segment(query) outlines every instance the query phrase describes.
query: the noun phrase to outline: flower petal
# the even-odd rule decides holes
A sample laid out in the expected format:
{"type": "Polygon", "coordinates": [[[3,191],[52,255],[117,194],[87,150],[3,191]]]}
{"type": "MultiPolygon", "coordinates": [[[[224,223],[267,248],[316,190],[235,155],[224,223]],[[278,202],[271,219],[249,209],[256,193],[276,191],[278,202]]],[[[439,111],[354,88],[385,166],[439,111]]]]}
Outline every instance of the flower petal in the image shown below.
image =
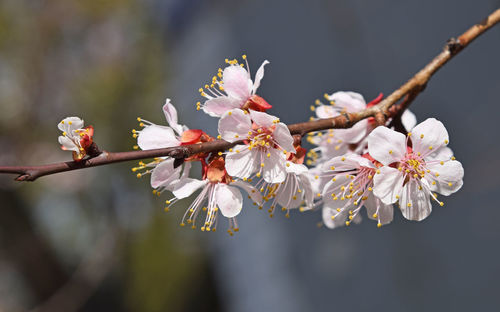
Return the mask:
{"type": "Polygon", "coordinates": [[[270,63],[266,59],[261,65],[257,71],[256,76],[255,74],[255,79],[252,90],[252,94],[255,94],[260,85],[261,79],[263,78],[264,74],[264,66],[270,63]]]}
{"type": "Polygon", "coordinates": [[[272,135],[273,135],[273,139],[278,145],[280,147],[285,151],[288,152],[295,153],[296,151],[293,145],[294,139],[290,133],[289,129],[286,125],[282,123],[278,123],[272,135]]]}
{"type": "Polygon", "coordinates": [[[252,126],[250,118],[243,110],[239,109],[233,109],[223,115],[218,124],[218,130],[220,134],[223,139],[229,142],[233,142],[238,141],[244,139],[248,136],[248,132],[251,130],[252,126]]]}
{"type": "Polygon", "coordinates": [[[246,182],[242,181],[235,181],[230,184],[239,187],[245,190],[252,201],[258,205],[261,205],[263,200],[262,194],[252,185],[246,182]]]}
{"type": "Polygon", "coordinates": [[[375,159],[385,165],[388,165],[394,162],[398,162],[399,160],[403,159],[406,153],[406,137],[400,133],[392,130],[384,126],[379,126],[371,132],[368,138],[368,146],[369,154],[375,159]]]}
{"type": "Polygon", "coordinates": [[[216,203],[220,210],[223,216],[228,218],[232,218],[236,216],[241,212],[243,199],[240,191],[236,187],[228,186],[228,185],[220,183],[216,185],[215,193],[215,197],[216,203]]]}
{"type": "Polygon", "coordinates": [[[74,130],[83,128],[84,124],[84,121],[78,117],[68,117],[64,119],[58,124],[58,127],[61,131],[65,132],[70,133],[74,130]]]}
{"type": "Polygon", "coordinates": [[[432,206],[430,201],[430,197],[428,192],[425,188],[419,189],[419,182],[411,178],[410,180],[403,188],[400,201],[400,208],[402,213],[405,218],[409,220],[420,221],[424,219],[429,216],[432,210],[432,206]]]}
{"type": "Polygon", "coordinates": [[[447,161],[444,161],[442,166],[440,163],[434,163],[427,166],[431,173],[425,176],[429,182],[431,190],[441,194],[447,196],[458,191],[462,187],[463,183],[464,170],[460,162],[455,160],[451,160],[447,161]],[[435,181],[435,184],[433,185],[432,181],[435,181]],[[437,172],[439,176],[435,176],[437,172]]]}
{"type": "Polygon", "coordinates": [[[290,209],[296,208],[300,206],[302,202],[303,194],[304,194],[302,189],[300,189],[299,180],[297,176],[292,173],[288,173],[285,180],[282,184],[281,183],[276,191],[276,200],[279,205],[285,208],[290,209]]]}
{"type": "Polygon", "coordinates": [[[161,186],[166,187],[166,189],[171,190],[173,189],[173,187],[169,187],[172,182],[178,180],[180,176],[182,167],[174,168],[174,158],[167,158],[156,166],[152,171],[151,176],[151,185],[153,188],[157,188],[161,186]]]}
{"type": "Polygon", "coordinates": [[[411,139],[412,141],[412,148],[415,153],[421,153],[421,156],[424,157],[440,147],[445,146],[448,142],[449,138],[448,133],[446,129],[442,123],[434,118],[429,118],[424,121],[416,126],[412,131],[411,139]]]}
{"type": "Polygon", "coordinates": [[[183,129],[182,125],[179,125],[178,122],[177,110],[176,109],[170,102],[171,101],[168,97],[163,107],[163,111],[165,115],[167,122],[172,129],[179,135],[181,135],[183,131],[183,129]]]}
{"type": "Polygon", "coordinates": [[[391,204],[397,201],[399,199],[395,196],[400,196],[403,186],[404,178],[404,174],[398,170],[390,167],[384,166],[379,169],[381,173],[375,174],[374,178],[373,194],[379,198],[383,203],[387,204],[391,204]]]}
{"type": "Polygon", "coordinates": [[[414,128],[417,123],[417,119],[415,114],[408,109],[406,109],[403,113],[401,117],[401,121],[406,131],[410,131],[414,128]]]}
{"type": "Polygon", "coordinates": [[[383,225],[388,224],[393,221],[393,213],[394,209],[392,204],[388,205],[383,204],[381,200],[376,197],[372,194],[370,194],[367,199],[364,203],[364,205],[367,210],[367,214],[370,219],[377,220],[383,225]],[[377,218],[373,218],[374,214],[377,214],[377,218]]]}
{"type": "MultiPolygon", "coordinates": [[[[271,155],[268,158],[267,155],[262,155],[263,162],[264,166],[262,170],[264,180],[269,183],[279,183],[284,181],[286,177],[286,165],[285,167],[286,160],[285,155],[280,151],[271,147],[267,152],[271,155]]],[[[265,153],[264,151],[260,153],[265,153]]]]}
{"type": "Polygon", "coordinates": [[[349,209],[345,209],[343,210],[339,213],[336,209],[337,207],[335,207],[325,204],[322,210],[322,217],[324,225],[328,228],[332,229],[344,226],[347,219],[349,209]]]}
{"type": "Polygon", "coordinates": [[[336,110],[334,106],[330,105],[320,105],[315,108],[315,112],[317,117],[322,119],[331,118],[332,118],[341,114],[336,110]]]}
{"type": "Polygon", "coordinates": [[[205,102],[203,106],[203,111],[209,115],[213,117],[220,117],[229,111],[235,108],[239,108],[245,104],[243,101],[229,97],[225,96],[220,96],[222,97],[213,98],[205,102]]]}
{"type": "Polygon", "coordinates": [[[362,95],[358,93],[354,92],[348,92],[340,91],[334,93],[328,97],[330,101],[334,101],[335,108],[336,107],[344,108],[347,112],[357,112],[365,108],[366,108],[366,103],[362,95]]]}
{"type": "Polygon", "coordinates": [[[252,110],[249,110],[250,116],[253,122],[259,126],[269,128],[275,124],[273,123],[280,119],[276,117],[268,114],[264,112],[260,112],[252,110]]]}
{"type": "Polygon", "coordinates": [[[345,129],[340,129],[336,130],[335,134],[337,138],[347,143],[357,143],[361,140],[367,135],[368,125],[368,120],[364,119],[355,124],[353,127],[345,129]]]}
{"type": "Polygon", "coordinates": [[[173,130],[171,128],[162,126],[155,125],[151,125],[146,127],[140,131],[137,140],[138,146],[143,150],[171,147],[178,146],[181,144],[176,137],[173,130]]]}
{"type": "Polygon", "coordinates": [[[177,182],[172,192],[174,196],[180,199],[188,197],[194,193],[195,191],[204,186],[209,182],[206,180],[201,180],[189,178],[185,178],[187,179],[182,179],[177,182]]]}
{"type": "Polygon", "coordinates": [[[58,140],[64,150],[68,150],[72,151],[79,152],[79,146],[76,145],[71,139],[66,136],[60,136],[59,135],[58,140]]]}
{"type": "Polygon", "coordinates": [[[286,164],[286,171],[289,173],[300,174],[307,173],[309,169],[304,165],[302,164],[296,164],[290,161],[287,161],[286,164]]]}
{"type": "Polygon", "coordinates": [[[249,150],[247,145],[238,145],[233,148],[233,152],[228,152],[225,159],[225,166],[227,171],[230,176],[241,178],[247,178],[257,171],[260,164],[260,159],[257,159],[257,155],[258,151],[254,149],[249,150]]]}
{"type": "Polygon", "coordinates": [[[246,69],[239,66],[231,65],[224,69],[223,74],[223,84],[224,90],[229,96],[240,100],[245,101],[251,96],[251,92],[253,84],[246,69]]]}

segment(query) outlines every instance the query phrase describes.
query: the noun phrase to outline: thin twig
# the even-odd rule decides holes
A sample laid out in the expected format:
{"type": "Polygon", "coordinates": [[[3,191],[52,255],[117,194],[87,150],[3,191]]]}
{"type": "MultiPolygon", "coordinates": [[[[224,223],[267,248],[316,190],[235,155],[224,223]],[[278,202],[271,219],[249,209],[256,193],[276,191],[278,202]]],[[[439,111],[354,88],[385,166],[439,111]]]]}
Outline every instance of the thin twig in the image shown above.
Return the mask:
{"type": "MultiPolygon", "coordinates": [[[[376,122],[381,123],[390,118],[398,119],[403,112],[425,87],[430,79],[438,70],[479,36],[500,21],[500,9],[497,9],[481,22],[471,27],[457,38],[450,38],[442,51],[435,58],[403,85],[378,104],[356,113],[345,113],[333,118],[316,120],[290,125],[288,127],[292,135],[298,135],[303,136],[310,132],[339,128],[348,128],[363,119],[370,117],[376,117],[376,122]],[[400,104],[395,105],[405,96],[407,97],[400,104]]],[[[18,174],[17,181],[33,181],[42,176],[68,171],[81,169],[125,161],[168,156],[180,159],[204,152],[213,152],[226,150],[241,142],[230,143],[223,140],[218,140],[210,142],[184,146],[142,151],[120,152],[116,153],[104,152],[96,157],[78,162],[67,162],[38,166],[6,166],[0,167],[0,173],[18,174]]]]}

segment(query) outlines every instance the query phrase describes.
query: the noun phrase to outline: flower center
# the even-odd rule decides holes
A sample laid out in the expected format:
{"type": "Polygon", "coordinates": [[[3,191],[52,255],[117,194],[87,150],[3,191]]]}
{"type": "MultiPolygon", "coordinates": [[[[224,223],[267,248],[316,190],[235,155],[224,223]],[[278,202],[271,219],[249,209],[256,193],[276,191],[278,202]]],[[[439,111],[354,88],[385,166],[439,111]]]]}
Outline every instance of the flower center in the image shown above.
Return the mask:
{"type": "Polygon", "coordinates": [[[252,148],[259,147],[264,148],[268,148],[274,146],[274,142],[272,134],[274,130],[274,125],[270,128],[261,127],[251,130],[253,131],[249,131],[249,135],[248,138],[250,141],[249,145],[251,149],[252,148]]]}
{"type": "Polygon", "coordinates": [[[425,175],[425,163],[423,159],[417,158],[413,155],[410,155],[408,159],[401,163],[399,168],[397,169],[401,171],[405,170],[406,173],[414,178],[423,178],[425,175]]]}

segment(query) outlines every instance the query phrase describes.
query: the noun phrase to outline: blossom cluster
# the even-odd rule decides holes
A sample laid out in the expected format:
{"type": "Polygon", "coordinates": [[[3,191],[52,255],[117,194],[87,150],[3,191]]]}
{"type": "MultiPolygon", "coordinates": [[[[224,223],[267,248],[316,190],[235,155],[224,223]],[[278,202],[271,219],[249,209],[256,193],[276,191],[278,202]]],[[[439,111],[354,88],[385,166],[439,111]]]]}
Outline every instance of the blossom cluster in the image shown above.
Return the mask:
{"type": "MultiPolygon", "coordinates": [[[[173,158],[161,157],[133,168],[139,178],[149,174],[153,193],[159,195],[166,191],[173,195],[165,201],[167,211],[177,202],[199,191],[182,218],[181,226],[199,227],[203,231],[216,231],[219,213],[228,220],[230,235],[239,230],[236,218],[243,208],[242,190],[258,209],[265,209],[272,218],[277,210],[282,210],[288,218],[292,209],[301,211],[322,210],[322,223],[330,229],[361,221],[361,209],[365,207],[369,218],[375,220],[379,227],[392,222],[395,206],[406,219],[420,221],[426,218],[432,210],[432,201],[444,206],[438,194],[448,196],[462,187],[464,171],[460,162],[456,161],[450,148],[447,130],[440,121],[430,118],[417,125],[416,116],[407,109],[400,117],[406,131],[398,132],[383,125],[377,125],[374,118],[364,119],[348,129],[331,129],[307,134],[307,142],[315,147],[307,151],[301,144],[301,138],[294,138],[285,124],[277,117],[266,112],[273,107],[257,93],[268,61],[264,61],[252,79],[245,55],[242,62],[226,59],[227,67],[219,70],[210,83],[199,89],[200,94],[205,100],[196,104],[196,109],[218,119],[218,136],[214,137],[199,129],[190,129],[178,122],[176,109],[168,98],[162,109],[168,126],[158,125],[138,117],[142,130],[132,130],[139,149],[146,150],[202,143],[222,139],[233,144],[231,149],[195,154],[180,163],[173,158]],[[199,162],[202,168],[201,179],[194,179],[190,173],[193,162],[199,162]]],[[[331,118],[346,113],[355,113],[379,103],[384,98],[382,94],[367,104],[361,94],[353,92],[336,92],[330,95],[325,94],[326,104],[319,100],[311,108],[317,115],[311,119],[331,118]]],[[[59,127],[64,132],[60,140],[64,148],[81,154],[84,142],[73,138],[81,134],[81,129],[77,130],[59,127]]]]}

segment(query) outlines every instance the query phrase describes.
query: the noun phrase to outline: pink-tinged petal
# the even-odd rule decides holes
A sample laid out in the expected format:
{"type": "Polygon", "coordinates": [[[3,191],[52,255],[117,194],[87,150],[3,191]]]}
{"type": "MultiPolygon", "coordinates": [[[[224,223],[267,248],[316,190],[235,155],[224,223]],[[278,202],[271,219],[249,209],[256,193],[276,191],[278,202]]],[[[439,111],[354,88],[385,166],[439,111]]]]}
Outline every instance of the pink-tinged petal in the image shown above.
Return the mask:
{"type": "Polygon", "coordinates": [[[243,101],[225,96],[214,98],[206,101],[203,106],[203,111],[209,115],[213,117],[220,117],[229,111],[235,108],[239,108],[245,104],[243,101]]]}
{"type": "Polygon", "coordinates": [[[384,204],[392,204],[398,200],[397,196],[400,196],[403,187],[404,179],[404,174],[398,170],[390,167],[384,166],[379,169],[380,173],[375,174],[374,178],[373,194],[379,198],[384,204]]]}
{"type": "Polygon", "coordinates": [[[226,170],[230,176],[241,178],[247,178],[257,171],[260,165],[260,159],[258,159],[259,153],[256,149],[249,150],[247,145],[238,145],[233,148],[233,152],[228,152],[225,159],[225,164],[226,170]]]}
{"type": "Polygon", "coordinates": [[[460,162],[455,160],[450,160],[448,161],[443,161],[443,166],[439,163],[434,163],[427,166],[427,168],[432,172],[426,174],[425,178],[429,181],[429,185],[431,190],[441,194],[447,196],[457,191],[461,188],[463,184],[464,170],[460,162]],[[435,176],[437,172],[438,176],[435,176]],[[434,180],[435,184],[432,184],[434,180]]]}
{"type": "Polygon", "coordinates": [[[222,138],[223,139],[229,142],[233,142],[241,140],[246,138],[252,126],[250,118],[243,110],[239,109],[233,109],[223,115],[218,124],[218,130],[222,138]]]}
{"type": "Polygon", "coordinates": [[[161,148],[172,147],[180,145],[180,141],[176,137],[173,130],[171,128],[162,126],[155,125],[151,125],[146,127],[140,131],[137,140],[138,146],[143,150],[147,150],[161,148]]]}
{"type": "Polygon", "coordinates": [[[260,85],[260,83],[264,75],[264,66],[270,63],[266,59],[261,65],[257,71],[255,78],[255,79],[252,90],[252,94],[255,94],[260,85]]]}
{"type": "Polygon", "coordinates": [[[408,109],[406,109],[403,113],[401,117],[401,121],[406,131],[409,132],[414,128],[417,123],[417,119],[414,113],[412,112],[408,109]]]}
{"type": "Polygon", "coordinates": [[[280,151],[273,148],[269,148],[266,153],[262,151],[262,159],[264,166],[262,170],[263,179],[269,183],[280,183],[284,181],[286,177],[286,164],[285,166],[286,160],[285,155],[280,151]],[[270,157],[267,157],[267,153],[270,155],[270,157]]]}
{"type": "Polygon", "coordinates": [[[178,180],[172,192],[174,196],[180,199],[188,197],[194,193],[195,191],[204,186],[209,182],[206,180],[201,180],[189,178],[185,178],[187,179],[178,180]]]}
{"type": "Polygon", "coordinates": [[[335,133],[337,138],[347,143],[357,143],[361,140],[367,135],[368,125],[368,120],[364,119],[355,124],[353,127],[346,129],[338,129],[335,133]]]}
{"type": "Polygon", "coordinates": [[[228,186],[228,185],[220,183],[216,185],[215,193],[215,197],[216,203],[220,210],[223,216],[228,218],[232,218],[236,216],[241,212],[243,199],[240,191],[236,187],[228,186]]]}
{"type": "Polygon", "coordinates": [[[224,69],[223,74],[223,86],[225,91],[229,96],[240,100],[245,101],[251,96],[251,92],[253,85],[252,81],[249,77],[249,73],[243,68],[239,66],[230,65],[224,69]]]}
{"type": "MultiPolygon", "coordinates": [[[[353,209],[355,206],[350,207],[346,205],[343,207],[331,206],[331,204],[325,205],[322,210],[322,217],[324,225],[328,228],[332,229],[340,227],[345,226],[348,219],[348,211],[353,209]],[[335,209],[341,208],[343,209],[340,213],[335,209]]],[[[355,223],[360,223],[361,219],[360,214],[357,214],[355,218],[351,221],[355,223]]]]}
{"type": "Polygon", "coordinates": [[[165,115],[167,122],[172,129],[179,135],[181,135],[183,131],[183,126],[178,124],[178,120],[177,111],[175,107],[171,104],[170,99],[167,98],[165,103],[163,107],[163,111],[165,115]]]}
{"type": "Polygon", "coordinates": [[[72,151],[79,152],[79,147],[69,138],[65,136],[60,136],[59,135],[58,140],[61,145],[63,150],[67,150],[72,151]]]}
{"type": "Polygon", "coordinates": [[[360,156],[353,154],[348,154],[341,156],[337,156],[325,162],[324,171],[329,170],[329,171],[333,170],[338,171],[348,171],[358,169],[360,168],[360,156]]]}
{"type": "Polygon", "coordinates": [[[246,182],[242,181],[235,181],[231,183],[231,185],[239,187],[245,190],[252,201],[258,205],[262,205],[263,199],[262,194],[252,185],[246,182]]]}
{"type": "Polygon", "coordinates": [[[362,95],[358,93],[352,92],[346,92],[340,91],[336,92],[329,96],[329,100],[334,102],[334,107],[345,108],[347,112],[357,112],[366,108],[366,103],[362,95]]]}
{"type": "Polygon", "coordinates": [[[294,140],[288,128],[285,124],[281,123],[278,123],[272,135],[274,140],[280,148],[287,152],[295,153],[296,151],[293,145],[294,140]]]}
{"type": "Polygon", "coordinates": [[[174,188],[169,187],[171,183],[179,179],[181,172],[181,167],[174,168],[174,158],[168,158],[163,161],[154,168],[151,174],[151,185],[153,188],[157,188],[161,186],[171,190],[174,188]]]}
{"type": "Polygon", "coordinates": [[[301,174],[299,177],[302,185],[303,191],[303,199],[305,203],[305,209],[309,210],[313,208],[314,204],[314,198],[315,192],[314,194],[313,188],[310,177],[310,175],[306,174],[301,174]]]}
{"type": "Polygon", "coordinates": [[[83,128],[84,124],[84,121],[78,117],[68,117],[64,119],[58,124],[58,129],[64,132],[70,133],[74,130],[83,128]]]}
{"type": "Polygon", "coordinates": [[[371,194],[370,194],[367,199],[364,203],[364,205],[367,210],[367,214],[370,219],[377,220],[383,225],[388,224],[393,220],[393,204],[387,205],[383,204],[381,200],[371,194]],[[374,218],[375,213],[376,217],[374,218]]]}
{"type": "Polygon", "coordinates": [[[342,186],[348,185],[351,179],[344,175],[338,175],[333,179],[331,179],[327,182],[322,190],[322,196],[324,201],[329,203],[330,202],[334,202],[341,208],[346,202],[341,200],[343,191],[341,189],[342,186]],[[335,196],[332,195],[335,194],[335,196]]]}
{"type": "Polygon", "coordinates": [[[414,127],[415,128],[411,131],[412,135],[411,136],[412,146],[414,153],[421,153],[422,157],[432,153],[435,150],[447,144],[449,139],[448,133],[446,129],[442,123],[434,118],[428,118],[423,122],[414,127]]]}
{"type": "Polygon", "coordinates": [[[432,210],[432,206],[430,201],[430,197],[428,192],[425,188],[419,189],[419,182],[411,178],[410,180],[404,187],[402,191],[400,202],[400,208],[402,213],[405,218],[409,220],[420,221],[424,219],[429,216],[432,210]]]}
{"type": "Polygon", "coordinates": [[[253,122],[259,126],[269,128],[274,125],[274,122],[278,120],[278,118],[274,116],[268,114],[264,112],[258,112],[253,110],[249,110],[250,116],[253,122]]]}
{"type": "Polygon", "coordinates": [[[296,164],[290,161],[287,161],[286,164],[286,169],[287,173],[299,174],[303,174],[308,172],[308,168],[305,165],[301,164],[296,164]]]}
{"type": "Polygon", "coordinates": [[[317,117],[321,119],[332,118],[337,116],[341,114],[336,110],[334,106],[328,105],[320,105],[315,108],[315,112],[317,117]]]}
{"type": "Polygon", "coordinates": [[[375,169],[376,167],[370,160],[357,154],[352,153],[345,155],[346,159],[357,162],[359,165],[359,167],[364,167],[371,168],[375,169]]]}
{"type": "Polygon", "coordinates": [[[297,193],[298,187],[298,180],[294,174],[288,174],[284,183],[279,185],[279,187],[276,192],[276,200],[279,205],[288,209],[298,208],[302,202],[302,193],[297,193]]]}
{"type": "Polygon", "coordinates": [[[406,151],[406,137],[400,133],[383,126],[379,126],[371,132],[368,138],[368,146],[369,154],[376,160],[387,166],[393,162],[397,162],[405,157],[406,151]]]}
{"type": "Polygon", "coordinates": [[[425,157],[425,160],[428,161],[436,160],[441,161],[446,161],[451,159],[453,155],[453,152],[449,147],[443,146],[425,157]]]}

